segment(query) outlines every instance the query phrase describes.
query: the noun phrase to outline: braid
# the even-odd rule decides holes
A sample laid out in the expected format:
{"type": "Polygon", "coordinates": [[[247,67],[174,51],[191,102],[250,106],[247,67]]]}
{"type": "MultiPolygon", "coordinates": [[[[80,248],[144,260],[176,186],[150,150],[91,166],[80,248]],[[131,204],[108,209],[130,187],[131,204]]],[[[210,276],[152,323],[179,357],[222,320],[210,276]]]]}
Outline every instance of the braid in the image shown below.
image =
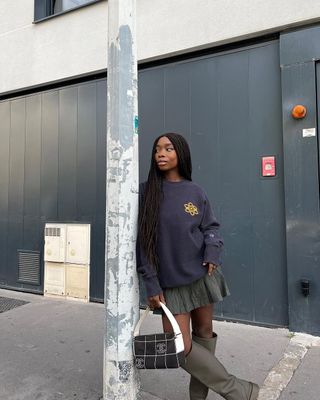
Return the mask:
{"type": "Polygon", "coordinates": [[[179,172],[182,177],[191,181],[192,168],[190,150],[187,142],[184,137],[176,133],[167,133],[158,137],[153,144],[150,167],[149,173],[142,204],[139,215],[139,239],[145,252],[148,261],[158,269],[159,265],[158,257],[156,248],[157,246],[157,232],[159,216],[160,205],[163,194],[162,191],[162,183],[163,177],[161,171],[159,170],[155,160],[155,154],[156,146],[160,138],[165,136],[170,140],[174,147],[177,154],[179,172]]]}
{"type": "Polygon", "coordinates": [[[162,177],[154,168],[150,168],[148,179],[143,199],[142,208],[139,217],[139,236],[148,260],[151,264],[158,268],[158,258],[156,252],[158,218],[160,205],[160,199],[162,192],[162,177]]]}

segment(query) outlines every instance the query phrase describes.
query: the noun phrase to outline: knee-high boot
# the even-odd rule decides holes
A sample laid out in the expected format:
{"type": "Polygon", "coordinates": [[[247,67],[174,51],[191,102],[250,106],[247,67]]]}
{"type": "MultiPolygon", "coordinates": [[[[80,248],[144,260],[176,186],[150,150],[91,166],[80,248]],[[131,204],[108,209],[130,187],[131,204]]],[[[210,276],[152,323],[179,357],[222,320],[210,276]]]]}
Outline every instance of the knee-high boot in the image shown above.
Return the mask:
{"type": "MultiPolygon", "coordinates": [[[[189,389],[190,400],[206,400],[208,393],[208,387],[202,383],[196,378],[191,375],[189,389]]],[[[210,351],[214,356],[216,347],[217,340],[217,336],[214,332],[212,338],[201,338],[193,334],[192,336],[192,340],[200,345],[210,351]]]]}
{"type": "Polygon", "coordinates": [[[206,349],[194,341],[192,343],[192,348],[186,359],[186,363],[183,368],[202,383],[223,397],[227,400],[257,400],[259,389],[257,385],[253,383],[237,378],[234,376],[229,374],[217,358],[206,349]]]}

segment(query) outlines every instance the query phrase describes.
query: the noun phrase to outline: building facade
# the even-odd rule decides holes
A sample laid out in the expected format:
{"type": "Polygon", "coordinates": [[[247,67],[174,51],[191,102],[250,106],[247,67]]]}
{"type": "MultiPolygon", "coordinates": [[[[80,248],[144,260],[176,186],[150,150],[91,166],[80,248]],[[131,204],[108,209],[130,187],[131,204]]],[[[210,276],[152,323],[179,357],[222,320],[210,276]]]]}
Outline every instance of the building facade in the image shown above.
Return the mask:
{"type": "MultiPolygon", "coordinates": [[[[139,68],[140,176],[145,179],[148,168],[151,144],[156,136],[165,131],[179,131],[187,137],[192,149],[195,180],[205,187],[220,221],[226,245],[223,268],[233,294],[216,308],[220,318],[272,326],[288,326],[292,330],[320,334],[320,252],[319,181],[318,106],[320,43],[320,5],[312,0],[305,1],[303,10],[299,1],[246,1],[199,0],[186,5],[185,1],[137,0],[137,36],[139,68]],[[306,115],[295,119],[291,112],[296,105],[305,106],[306,115]]],[[[0,287],[43,293],[44,275],[44,225],[49,222],[91,224],[90,299],[102,302],[104,281],[105,171],[105,135],[108,2],[79,0],[4,0],[0,6],[1,79],[0,84],[0,287]],[[34,280],[23,279],[20,272],[24,257],[33,265],[34,280]]]]}

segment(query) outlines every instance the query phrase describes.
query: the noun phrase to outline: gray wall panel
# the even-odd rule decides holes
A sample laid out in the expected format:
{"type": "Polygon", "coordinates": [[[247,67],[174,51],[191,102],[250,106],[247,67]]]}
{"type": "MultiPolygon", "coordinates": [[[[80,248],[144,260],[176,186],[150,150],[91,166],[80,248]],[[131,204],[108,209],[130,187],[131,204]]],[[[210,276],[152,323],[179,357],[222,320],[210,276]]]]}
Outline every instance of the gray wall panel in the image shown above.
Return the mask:
{"type": "Polygon", "coordinates": [[[6,281],[7,261],[7,248],[8,226],[8,200],[9,178],[9,153],[10,145],[9,147],[10,129],[10,102],[0,103],[0,139],[1,143],[0,148],[0,220],[0,281],[4,282],[6,281]]]}
{"type": "Polygon", "coordinates": [[[48,220],[57,220],[58,216],[58,176],[59,168],[58,164],[59,156],[59,91],[54,91],[50,92],[42,93],[42,122],[41,145],[41,201],[41,218],[43,223],[48,220]]]}
{"type": "Polygon", "coordinates": [[[78,123],[77,146],[77,216],[76,220],[90,220],[95,212],[96,196],[96,152],[96,82],[88,84],[80,85],[78,89],[78,123]]]}
{"type": "Polygon", "coordinates": [[[250,144],[254,150],[250,178],[252,183],[251,198],[251,214],[253,218],[253,234],[252,238],[254,274],[254,287],[260,288],[254,292],[254,301],[256,305],[255,314],[255,319],[277,324],[288,323],[288,317],[287,312],[288,308],[286,259],[285,244],[284,184],[282,141],[281,84],[279,70],[279,51],[278,46],[267,46],[250,51],[249,107],[250,111],[249,119],[249,129],[251,133],[250,144]],[[277,176],[273,178],[261,178],[261,157],[269,155],[276,155],[276,170],[277,176]],[[270,289],[278,294],[276,298],[270,297],[270,289]],[[261,82],[266,82],[262,87],[261,82]]]}
{"type": "Polygon", "coordinates": [[[140,127],[146,133],[143,137],[143,141],[144,145],[142,147],[140,139],[139,157],[140,177],[141,182],[146,180],[150,164],[151,151],[153,142],[155,138],[165,131],[165,126],[164,95],[165,91],[164,82],[164,68],[154,69],[155,70],[141,71],[139,74],[139,83],[138,87],[139,91],[139,99],[142,97],[148,99],[147,101],[139,101],[139,135],[140,133],[140,127]]]}
{"type": "Polygon", "coordinates": [[[253,296],[254,292],[252,270],[253,266],[252,259],[252,249],[247,245],[252,239],[252,233],[250,213],[250,204],[251,189],[250,176],[252,151],[249,147],[251,133],[248,128],[249,102],[248,90],[249,74],[249,51],[232,54],[216,59],[217,65],[219,106],[218,110],[219,129],[218,127],[220,160],[219,180],[221,184],[220,191],[223,195],[221,199],[220,218],[223,228],[226,252],[224,258],[226,273],[232,294],[223,304],[223,315],[227,317],[233,316],[243,320],[253,320],[253,296]]]}
{"type": "Polygon", "coordinates": [[[24,211],[23,248],[30,250],[38,250],[39,246],[39,227],[40,205],[41,192],[40,188],[41,176],[41,95],[26,97],[26,130],[25,155],[24,198],[24,211]]]}
{"type": "Polygon", "coordinates": [[[164,130],[167,132],[174,131],[172,132],[178,131],[182,132],[188,138],[190,138],[190,100],[189,75],[190,66],[187,64],[170,65],[165,69],[164,74],[164,130]]]}
{"type": "Polygon", "coordinates": [[[9,216],[11,220],[21,222],[22,217],[24,210],[23,204],[24,196],[24,181],[25,145],[25,99],[11,101],[11,124],[10,147],[10,167],[9,190],[9,216]]]}
{"type": "Polygon", "coordinates": [[[214,59],[205,59],[192,63],[192,72],[190,75],[190,108],[191,130],[190,145],[193,157],[193,179],[203,185],[206,184],[207,193],[211,198],[215,199],[215,206],[216,212],[220,200],[221,191],[220,172],[222,155],[219,148],[220,143],[219,118],[219,104],[217,64],[214,59]],[[212,132],[216,132],[215,136],[212,132]]]}
{"type": "Polygon", "coordinates": [[[24,201],[24,179],[25,147],[25,99],[11,101],[11,124],[10,147],[10,159],[9,166],[10,170],[9,179],[9,207],[8,214],[9,218],[8,233],[8,259],[7,280],[8,284],[15,284],[18,276],[17,267],[18,263],[17,258],[17,249],[21,249],[23,245],[23,223],[24,201]]]}
{"type": "Polygon", "coordinates": [[[320,43],[318,39],[320,32],[320,26],[313,26],[308,28],[298,29],[294,31],[290,31],[286,32],[281,35],[280,45],[281,63],[283,65],[291,65],[297,63],[301,63],[313,60],[320,60],[320,43]]]}
{"type": "Polygon", "coordinates": [[[106,171],[106,121],[107,99],[106,92],[107,94],[107,86],[105,80],[97,81],[96,88],[96,104],[97,108],[96,113],[96,130],[97,128],[96,137],[96,172],[97,176],[96,193],[96,214],[99,219],[104,219],[105,217],[106,195],[105,197],[106,187],[106,181],[105,177],[106,171]]]}
{"type": "MultiPolygon", "coordinates": [[[[98,273],[101,277],[101,271],[104,271],[104,251],[101,252],[101,246],[99,246],[99,236],[104,236],[104,232],[98,228],[104,227],[104,223],[100,224],[95,217],[98,212],[96,204],[97,197],[106,199],[103,189],[104,185],[102,184],[100,193],[97,193],[97,126],[97,82],[88,84],[80,85],[78,89],[78,118],[77,159],[77,221],[91,221],[91,267],[91,290],[90,296],[94,298],[102,298],[104,275],[101,283],[101,278],[97,279],[98,273]]],[[[105,165],[99,164],[103,171],[105,171],[105,165]]],[[[104,145],[101,150],[106,150],[104,145]]],[[[105,124],[104,126],[104,135],[105,133],[105,124]]],[[[104,96],[107,96],[105,91],[104,96]]],[[[99,142],[100,146],[103,143],[99,142]]]]}
{"type": "Polygon", "coordinates": [[[103,299],[104,288],[104,284],[105,232],[105,217],[106,195],[106,121],[107,99],[106,95],[107,91],[106,80],[96,82],[96,104],[97,108],[96,113],[96,186],[96,201],[94,222],[91,233],[92,235],[91,249],[92,253],[91,262],[91,272],[90,276],[91,288],[91,298],[103,299]]]}
{"type": "Polygon", "coordinates": [[[58,216],[60,221],[71,221],[76,220],[76,208],[77,200],[76,196],[77,192],[77,184],[76,180],[77,176],[77,150],[78,94],[78,87],[70,87],[70,88],[59,90],[59,169],[58,192],[58,216]]]}
{"type": "Polygon", "coordinates": [[[39,216],[40,188],[40,178],[41,156],[41,95],[26,97],[26,139],[25,146],[25,166],[24,209],[24,215],[39,216]]]}
{"type": "Polygon", "coordinates": [[[283,124],[285,187],[287,235],[288,284],[290,329],[294,331],[301,331],[320,335],[320,292],[319,288],[320,272],[319,264],[320,254],[319,176],[319,133],[311,137],[303,137],[302,132],[304,128],[317,128],[317,102],[319,98],[316,93],[317,87],[316,77],[319,73],[314,60],[319,58],[319,50],[320,30],[319,26],[309,29],[303,29],[288,33],[281,36],[281,60],[289,65],[282,66],[283,124]],[[305,119],[296,120],[291,117],[291,110],[295,104],[304,104],[308,110],[305,119]],[[310,296],[304,297],[301,291],[301,279],[308,279],[310,283],[310,296]],[[296,63],[304,59],[305,63],[296,63]]]}
{"type": "Polygon", "coordinates": [[[219,119],[220,151],[222,155],[221,181],[224,198],[223,210],[228,213],[239,212],[244,213],[244,217],[249,213],[248,209],[250,201],[250,158],[250,146],[248,126],[249,105],[248,103],[249,57],[248,52],[241,52],[227,55],[218,59],[219,95],[219,119]],[[238,185],[235,185],[235,178],[238,185]]]}

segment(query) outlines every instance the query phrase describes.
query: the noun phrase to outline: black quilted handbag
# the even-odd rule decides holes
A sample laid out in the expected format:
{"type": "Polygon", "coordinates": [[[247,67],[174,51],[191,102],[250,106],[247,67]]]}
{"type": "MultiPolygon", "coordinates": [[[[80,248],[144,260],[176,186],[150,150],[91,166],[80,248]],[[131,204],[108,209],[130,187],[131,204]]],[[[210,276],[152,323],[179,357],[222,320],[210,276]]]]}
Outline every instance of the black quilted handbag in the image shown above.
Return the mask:
{"type": "Polygon", "coordinates": [[[174,317],[167,307],[161,302],[161,307],[167,316],[173,328],[173,333],[159,333],[143,335],[139,335],[140,327],[150,310],[149,306],[141,317],[134,331],[133,346],[134,359],[136,368],[141,369],[158,369],[177,368],[185,364],[184,345],[182,335],[179,326],[174,317]]]}

